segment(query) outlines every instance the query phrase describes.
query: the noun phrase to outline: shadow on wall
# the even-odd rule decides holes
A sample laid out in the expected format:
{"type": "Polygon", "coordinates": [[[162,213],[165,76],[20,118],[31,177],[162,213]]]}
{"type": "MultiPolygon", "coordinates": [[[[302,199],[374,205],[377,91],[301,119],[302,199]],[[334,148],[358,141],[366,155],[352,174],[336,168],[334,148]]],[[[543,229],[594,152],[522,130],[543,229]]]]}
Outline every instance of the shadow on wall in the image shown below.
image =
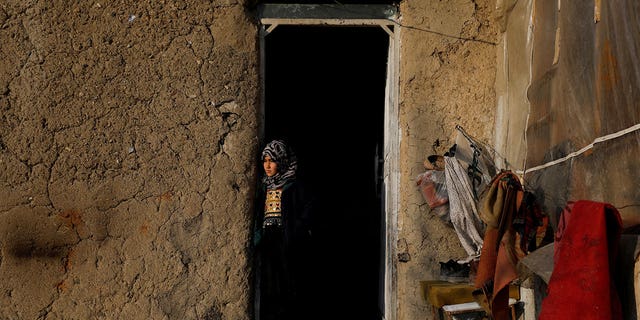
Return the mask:
{"type": "MultiPolygon", "coordinates": [[[[39,265],[48,269],[55,269],[56,273],[65,272],[69,269],[73,246],[82,239],[91,236],[83,220],[82,212],[75,210],[69,210],[53,213],[51,209],[43,208],[18,207],[5,213],[0,219],[0,230],[4,236],[0,240],[1,247],[0,264],[0,274],[6,276],[27,273],[27,277],[42,276],[47,273],[42,270],[31,273],[31,268],[23,268],[25,264],[29,264],[33,267],[39,265]],[[52,268],[50,266],[60,264],[59,268],[52,268]]],[[[4,282],[3,287],[10,289],[10,283],[16,279],[8,279],[8,283],[4,282]]]]}

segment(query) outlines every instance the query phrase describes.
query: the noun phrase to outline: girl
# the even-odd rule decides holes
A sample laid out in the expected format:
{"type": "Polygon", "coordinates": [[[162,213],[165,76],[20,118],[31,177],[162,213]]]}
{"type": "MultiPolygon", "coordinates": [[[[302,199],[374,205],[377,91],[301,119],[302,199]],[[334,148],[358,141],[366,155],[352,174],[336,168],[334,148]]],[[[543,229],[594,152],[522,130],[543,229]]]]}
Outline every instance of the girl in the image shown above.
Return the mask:
{"type": "Polygon", "coordinates": [[[308,319],[310,315],[302,316],[301,311],[309,312],[308,305],[309,300],[304,293],[309,287],[306,280],[310,277],[302,277],[303,273],[310,270],[311,233],[312,197],[301,181],[296,177],[297,161],[295,154],[283,140],[273,140],[266,145],[261,155],[264,172],[257,196],[254,232],[254,243],[258,256],[258,296],[257,310],[260,320],[308,319]]]}

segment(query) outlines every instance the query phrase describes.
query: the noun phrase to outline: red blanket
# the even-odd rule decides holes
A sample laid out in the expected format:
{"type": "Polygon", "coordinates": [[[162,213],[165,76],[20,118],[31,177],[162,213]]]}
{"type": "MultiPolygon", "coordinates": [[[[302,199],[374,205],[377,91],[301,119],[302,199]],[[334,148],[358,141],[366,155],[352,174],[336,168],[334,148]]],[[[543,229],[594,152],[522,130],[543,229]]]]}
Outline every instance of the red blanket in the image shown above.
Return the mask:
{"type": "Polygon", "coordinates": [[[608,204],[582,200],[574,202],[569,202],[561,215],[554,244],[554,268],[548,286],[547,297],[543,300],[539,320],[571,319],[618,320],[622,318],[620,301],[611,274],[614,270],[614,265],[622,227],[621,218],[616,208],[608,204]]]}

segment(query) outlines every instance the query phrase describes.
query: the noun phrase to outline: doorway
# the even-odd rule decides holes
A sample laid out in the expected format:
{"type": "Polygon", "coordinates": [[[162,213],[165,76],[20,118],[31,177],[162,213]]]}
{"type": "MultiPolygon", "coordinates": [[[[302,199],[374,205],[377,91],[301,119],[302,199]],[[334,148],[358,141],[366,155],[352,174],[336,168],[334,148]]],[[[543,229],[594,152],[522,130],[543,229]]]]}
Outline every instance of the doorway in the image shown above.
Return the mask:
{"type": "Polygon", "coordinates": [[[315,283],[313,300],[314,312],[319,318],[375,320],[384,318],[383,288],[385,233],[383,158],[385,138],[385,100],[387,96],[387,66],[390,45],[388,33],[378,26],[339,26],[283,25],[272,30],[264,39],[264,141],[279,138],[285,139],[296,151],[299,161],[299,175],[312,185],[317,196],[314,232],[315,243],[313,251],[315,269],[308,273],[315,283]]]}

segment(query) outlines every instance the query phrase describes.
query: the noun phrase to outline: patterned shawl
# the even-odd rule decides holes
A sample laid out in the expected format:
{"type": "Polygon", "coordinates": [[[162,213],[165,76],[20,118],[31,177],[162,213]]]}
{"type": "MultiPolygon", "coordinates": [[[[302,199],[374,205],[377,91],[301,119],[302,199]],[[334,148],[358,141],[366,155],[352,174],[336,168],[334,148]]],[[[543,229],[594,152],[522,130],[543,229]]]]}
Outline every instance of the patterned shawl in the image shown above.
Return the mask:
{"type": "Polygon", "coordinates": [[[261,158],[264,159],[264,157],[268,155],[271,159],[277,163],[278,167],[277,173],[270,177],[265,175],[262,179],[262,183],[269,189],[276,189],[282,187],[288,182],[295,180],[297,168],[297,158],[289,146],[282,140],[273,140],[267,144],[262,152],[261,158]]]}

